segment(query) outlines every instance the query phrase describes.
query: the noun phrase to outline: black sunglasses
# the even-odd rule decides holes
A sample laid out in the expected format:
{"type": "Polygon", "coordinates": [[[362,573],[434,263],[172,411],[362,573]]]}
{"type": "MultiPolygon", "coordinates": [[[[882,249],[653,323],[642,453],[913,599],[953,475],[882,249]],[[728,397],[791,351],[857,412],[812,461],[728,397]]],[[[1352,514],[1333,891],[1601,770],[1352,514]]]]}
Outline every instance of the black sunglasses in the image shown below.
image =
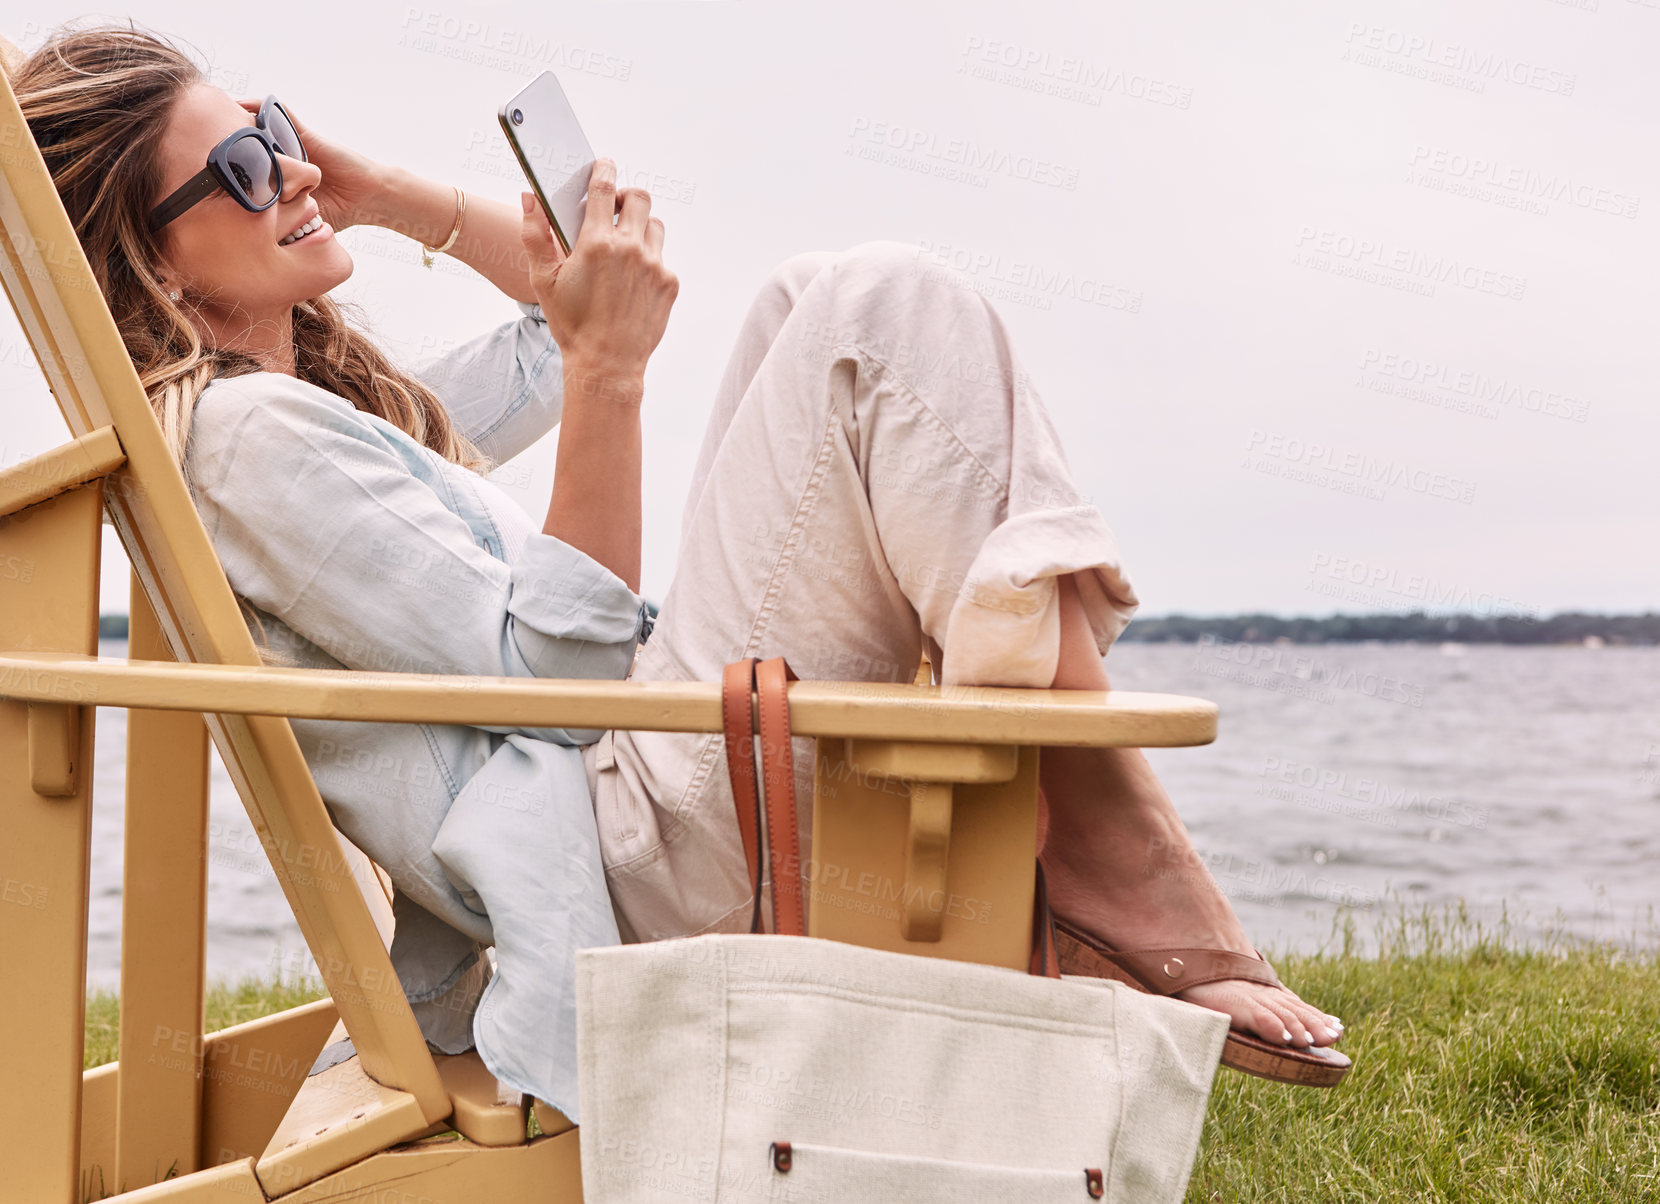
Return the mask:
{"type": "Polygon", "coordinates": [[[284,188],[277,152],[302,162],[308,161],[306,151],[291,119],[273,94],[262,102],[254,125],[239,129],[217,144],[209,153],[203,170],[178,188],[150,212],[149,227],[154,232],[220,188],[226,190],[246,211],[261,212],[275,203],[284,188]]]}

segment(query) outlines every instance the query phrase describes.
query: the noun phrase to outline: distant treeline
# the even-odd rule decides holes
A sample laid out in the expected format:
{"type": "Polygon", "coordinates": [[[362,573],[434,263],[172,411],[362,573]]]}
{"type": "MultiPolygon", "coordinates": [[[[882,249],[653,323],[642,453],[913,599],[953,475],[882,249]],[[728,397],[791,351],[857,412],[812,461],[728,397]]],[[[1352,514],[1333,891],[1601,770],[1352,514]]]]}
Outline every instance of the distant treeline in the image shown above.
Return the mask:
{"type": "Polygon", "coordinates": [[[1296,643],[1320,643],[1362,640],[1523,644],[1581,644],[1599,639],[1609,645],[1654,645],[1660,642],[1660,613],[1617,615],[1564,612],[1545,618],[1467,614],[1431,614],[1417,612],[1288,617],[1260,614],[1208,617],[1177,615],[1134,619],[1120,638],[1132,642],[1194,642],[1206,635],[1232,641],[1273,641],[1284,638],[1296,643]]]}

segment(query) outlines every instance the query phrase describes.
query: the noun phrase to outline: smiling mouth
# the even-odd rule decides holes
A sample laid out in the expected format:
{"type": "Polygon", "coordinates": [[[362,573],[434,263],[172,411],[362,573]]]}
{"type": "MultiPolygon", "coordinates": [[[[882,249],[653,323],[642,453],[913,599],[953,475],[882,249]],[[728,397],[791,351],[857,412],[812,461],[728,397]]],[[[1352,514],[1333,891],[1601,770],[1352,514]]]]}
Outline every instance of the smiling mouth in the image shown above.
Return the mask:
{"type": "Polygon", "coordinates": [[[279,241],[279,246],[288,246],[306,237],[321,227],[324,223],[320,213],[279,241]]]}

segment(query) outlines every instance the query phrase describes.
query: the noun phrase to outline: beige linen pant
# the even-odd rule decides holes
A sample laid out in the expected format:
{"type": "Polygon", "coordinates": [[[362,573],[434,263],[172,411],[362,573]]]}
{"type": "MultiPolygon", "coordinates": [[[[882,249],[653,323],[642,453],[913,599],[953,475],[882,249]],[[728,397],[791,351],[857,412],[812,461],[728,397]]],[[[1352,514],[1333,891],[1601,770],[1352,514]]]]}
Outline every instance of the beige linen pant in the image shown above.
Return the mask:
{"type": "MultiPolygon", "coordinates": [[[[1048,687],[1060,647],[1057,576],[1075,572],[1092,631],[1103,654],[1139,605],[1106,521],[1076,494],[1059,439],[995,309],[964,274],[908,243],[873,240],[843,251],[799,253],[778,265],[753,301],[725,370],[686,503],[678,565],[654,632],[639,653],[632,680],[718,682],[724,665],[746,656],[784,656],[801,679],[909,681],[925,645],[943,683],[1048,687]]],[[[646,940],[748,928],[750,894],[720,735],[615,731],[589,752],[602,854],[624,939],[646,940]]],[[[813,741],[795,741],[804,838],[809,834],[813,741]]]]}

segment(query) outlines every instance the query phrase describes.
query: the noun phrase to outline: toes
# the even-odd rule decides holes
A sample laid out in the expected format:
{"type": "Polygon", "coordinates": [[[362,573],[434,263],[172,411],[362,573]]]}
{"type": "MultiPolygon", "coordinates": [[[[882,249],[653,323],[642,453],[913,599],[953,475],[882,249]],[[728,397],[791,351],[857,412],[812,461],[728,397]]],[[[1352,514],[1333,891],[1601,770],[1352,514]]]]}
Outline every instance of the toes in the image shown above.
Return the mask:
{"type": "Polygon", "coordinates": [[[1325,1045],[1334,1043],[1342,1036],[1342,1021],[1299,1000],[1298,1005],[1301,1018],[1305,1026],[1313,1035],[1315,1044],[1325,1045]]]}
{"type": "Polygon", "coordinates": [[[1305,1028],[1311,1035],[1312,1043],[1318,1045],[1326,1045],[1334,1043],[1341,1035],[1341,1022],[1332,1023],[1336,1019],[1298,999],[1293,1006],[1295,1014],[1305,1028]]]}
{"type": "Polygon", "coordinates": [[[1277,1043],[1292,1044],[1296,1035],[1290,1028],[1290,1015],[1268,1001],[1257,1000],[1250,1007],[1250,1028],[1265,1040],[1277,1043]]]}
{"type": "Polygon", "coordinates": [[[1315,1039],[1296,1008],[1289,1000],[1276,1000],[1270,1001],[1269,1005],[1280,1018],[1283,1024],[1283,1033],[1290,1034],[1286,1041],[1288,1045],[1306,1047],[1315,1043],[1315,1039]]]}
{"type": "Polygon", "coordinates": [[[1185,998],[1228,1013],[1236,1026],[1272,1043],[1297,1048],[1331,1045],[1342,1036],[1342,1021],[1304,1002],[1288,989],[1260,984],[1229,981],[1195,989],[1185,998]]]}
{"type": "Polygon", "coordinates": [[[1312,1045],[1330,1045],[1340,1037],[1342,1032],[1341,1021],[1308,1004],[1288,988],[1282,986],[1269,990],[1263,1001],[1276,1010],[1284,1024],[1284,1030],[1292,1034],[1291,1044],[1306,1047],[1312,1045]]]}
{"type": "Polygon", "coordinates": [[[1251,1000],[1255,1031],[1266,1040],[1301,1048],[1333,1044],[1341,1034],[1340,1029],[1330,1024],[1326,1014],[1306,1004],[1289,991],[1274,990],[1251,1000]]]}

